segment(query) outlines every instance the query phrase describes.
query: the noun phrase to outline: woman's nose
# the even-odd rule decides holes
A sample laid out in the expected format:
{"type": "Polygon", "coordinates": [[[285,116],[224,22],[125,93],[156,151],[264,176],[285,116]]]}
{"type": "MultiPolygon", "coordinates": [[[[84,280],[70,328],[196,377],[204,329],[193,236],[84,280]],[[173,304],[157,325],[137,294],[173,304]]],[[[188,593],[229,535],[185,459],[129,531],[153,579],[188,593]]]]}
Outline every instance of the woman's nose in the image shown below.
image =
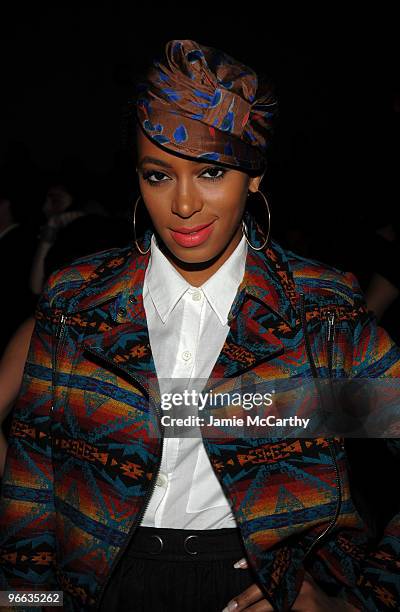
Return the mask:
{"type": "Polygon", "coordinates": [[[171,208],[172,212],[183,217],[190,217],[195,212],[199,211],[203,207],[201,196],[192,188],[187,183],[178,186],[173,197],[171,208]]]}

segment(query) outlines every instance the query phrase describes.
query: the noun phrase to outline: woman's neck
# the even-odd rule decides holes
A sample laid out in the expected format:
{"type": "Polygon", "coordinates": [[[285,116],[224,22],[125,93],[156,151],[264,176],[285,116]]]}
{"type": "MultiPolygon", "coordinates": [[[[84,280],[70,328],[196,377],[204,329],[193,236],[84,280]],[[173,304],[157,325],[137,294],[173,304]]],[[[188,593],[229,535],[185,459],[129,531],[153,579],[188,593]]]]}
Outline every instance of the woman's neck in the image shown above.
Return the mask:
{"type": "Polygon", "coordinates": [[[233,238],[217,256],[207,262],[193,263],[184,262],[177,258],[170,252],[162,241],[158,240],[160,249],[174,267],[189,284],[195,287],[201,287],[210,277],[214,275],[217,271],[231,255],[238,245],[243,235],[241,225],[233,238]]]}

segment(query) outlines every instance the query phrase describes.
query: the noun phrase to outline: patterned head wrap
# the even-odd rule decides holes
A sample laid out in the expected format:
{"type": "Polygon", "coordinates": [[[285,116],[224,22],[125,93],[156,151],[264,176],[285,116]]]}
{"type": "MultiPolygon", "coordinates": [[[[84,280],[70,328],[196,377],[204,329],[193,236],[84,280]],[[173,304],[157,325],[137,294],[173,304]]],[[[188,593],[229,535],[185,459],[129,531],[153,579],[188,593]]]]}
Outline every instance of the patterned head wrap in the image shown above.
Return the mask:
{"type": "Polygon", "coordinates": [[[209,160],[250,170],[262,169],[266,163],[266,150],[272,134],[272,120],[277,110],[277,102],[270,82],[259,83],[258,77],[253,70],[219,50],[201,45],[191,40],[172,40],[167,43],[163,57],[154,60],[143,81],[137,84],[135,100],[137,121],[150,139],[168,150],[198,159],[209,160]]]}

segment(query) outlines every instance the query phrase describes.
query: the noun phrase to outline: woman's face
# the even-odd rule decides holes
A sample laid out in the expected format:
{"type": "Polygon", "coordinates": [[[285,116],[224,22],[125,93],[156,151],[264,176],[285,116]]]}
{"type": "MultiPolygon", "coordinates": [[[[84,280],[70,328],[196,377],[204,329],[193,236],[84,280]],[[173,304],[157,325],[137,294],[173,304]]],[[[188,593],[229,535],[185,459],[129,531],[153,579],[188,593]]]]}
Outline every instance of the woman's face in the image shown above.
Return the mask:
{"type": "Polygon", "coordinates": [[[137,135],[138,171],[141,194],[155,229],[163,244],[165,254],[180,272],[193,284],[197,281],[201,284],[219,268],[235,249],[242,236],[241,222],[245,207],[248,190],[256,191],[263,176],[252,178],[244,172],[214,165],[209,161],[198,162],[182,158],[167,152],[151,142],[138,127],[137,135]],[[189,234],[185,232],[199,226],[206,226],[203,230],[189,234]]]}

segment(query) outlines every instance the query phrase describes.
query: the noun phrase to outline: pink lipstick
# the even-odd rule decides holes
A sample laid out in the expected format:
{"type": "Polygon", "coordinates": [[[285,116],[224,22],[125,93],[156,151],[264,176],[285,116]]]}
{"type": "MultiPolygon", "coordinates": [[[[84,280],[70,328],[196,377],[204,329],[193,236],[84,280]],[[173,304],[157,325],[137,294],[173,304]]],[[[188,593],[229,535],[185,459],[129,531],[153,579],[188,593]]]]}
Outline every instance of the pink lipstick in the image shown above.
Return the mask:
{"type": "Polygon", "coordinates": [[[188,228],[182,227],[175,230],[170,230],[171,234],[174,239],[180,246],[189,247],[197,246],[205,242],[213,230],[214,221],[208,224],[203,224],[192,228],[188,228]]]}

